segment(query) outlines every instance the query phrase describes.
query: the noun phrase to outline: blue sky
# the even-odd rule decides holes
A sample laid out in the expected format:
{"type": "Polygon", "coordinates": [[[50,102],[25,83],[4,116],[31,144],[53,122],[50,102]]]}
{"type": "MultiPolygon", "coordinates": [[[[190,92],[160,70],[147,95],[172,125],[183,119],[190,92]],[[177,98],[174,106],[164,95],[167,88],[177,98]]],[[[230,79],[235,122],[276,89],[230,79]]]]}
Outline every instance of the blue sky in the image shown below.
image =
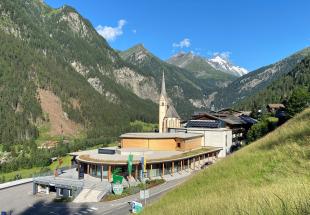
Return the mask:
{"type": "Polygon", "coordinates": [[[229,57],[232,62],[246,68],[250,71],[277,61],[297,51],[310,45],[310,0],[224,0],[214,1],[206,0],[109,0],[44,0],[52,7],[57,8],[65,4],[72,6],[93,24],[98,31],[107,38],[110,45],[115,49],[124,50],[138,43],[142,43],[148,49],[156,55],[163,59],[167,59],[177,51],[193,51],[203,56],[210,57],[215,53],[221,53],[229,57]]]}

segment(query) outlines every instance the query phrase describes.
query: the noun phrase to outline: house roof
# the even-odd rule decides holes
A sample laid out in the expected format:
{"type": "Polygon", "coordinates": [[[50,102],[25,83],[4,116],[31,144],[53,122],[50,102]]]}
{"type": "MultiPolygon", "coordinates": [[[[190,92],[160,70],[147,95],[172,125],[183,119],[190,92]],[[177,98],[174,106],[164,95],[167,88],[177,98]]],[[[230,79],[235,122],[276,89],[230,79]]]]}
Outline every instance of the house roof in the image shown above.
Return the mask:
{"type": "Polygon", "coordinates": [[[173,133],[154,133],[148,132],[150,133],[126,133],[121,135],[120,138],[122,139],[126,138],[133,139],[171,139],[177,138],[184,139],[190,139],[200,137],[204,136],[202,135],[204,134],[190,133],[181,132],[173,133]]]}
{"type": "Polygon", "coordinates": [[[239,116],[242,120],[249,124],[253,124],[257,123],[257,120],[254,119],[246,115],[242,115],[240,116],[239,116]]]}
{"type": "Polygon", "coordinates": [[[282,104],[268,104],[267,107],[275,109],[284,108],[286,107],[282,104]]]}
{"type": "Polygon", "coordinates": [[[247,123],[253,124],[252,122],[255,121],[256,124],[256,121],[250,117],[242,115],[240,116],[238,116],[231,114],[227,114],[209,113],[205,113],[203,114],[197,115],[193,117],[196,120],[204,119],[205,120],[204,118],[207,118],[215,120],[219,120],[231,125],[236,125],[249,124],[247,123]],[[242,116],[244,117],[242,118],[241,116],[242,116]],[[251,119],[251,123],[250,122],[251,119]]]}
{"type": "Polygon", "coordinates": [[[195,128],[221,128],[222,126],[222,124],[220,120],[191,120],[187,122],[186,127],[187,128],[192,128],[190,127],[195,128]]]}
{"type": "Polygon", "coordinates": [[[169,105],[168,109],[166,113],[165,117],[170,118],[179,118],[180,120],[180,117],[175,109],[173,105],[169,105]]]}

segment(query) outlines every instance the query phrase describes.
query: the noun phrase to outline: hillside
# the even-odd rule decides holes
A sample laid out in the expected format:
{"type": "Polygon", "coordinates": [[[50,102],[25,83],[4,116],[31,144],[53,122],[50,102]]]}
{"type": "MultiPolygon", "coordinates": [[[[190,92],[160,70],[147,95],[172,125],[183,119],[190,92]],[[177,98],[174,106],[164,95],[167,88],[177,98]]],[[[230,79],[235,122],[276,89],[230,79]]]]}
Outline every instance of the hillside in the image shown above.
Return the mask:
{"type": "MultiPolygon", "coordinates": [[[[162,73],[165,73],[167,93],[172,100],[179,114],[184,117],[188,117],[193,111],[204,107],[204,83],[203,83],[189,72],[189,71],[167,63],[168,62],[163,61],[157,57],[148,50],[141,44],[139,44],[129,49],[122,52],[120,52],[120,56],[128,63],[132,64],[136,66],[136,70],[141,72],[141,76],[142,75],[153,78],[155,82],[156,86],[160,86],[161,82],[162,73]]],[[[152,97],[157,96],[152,94],[151,94],[152,97]]]]}
{"type": "MultiPolygon", "coordinates": [[[[142,88],[153,80],[147,77],[141,76],[127,63],[122,60],[119,56],[96,31],[90,23],[71,7],[65,6],[54,10],[39,0],[2,0],[0,4],[0,41],[0,120],[0,143],[10,144],[36,138],[40,135],[38,127],[43,124],[56,122],[57,134],[72,135],[79,129],[84,130],[89,138],[116,136],[130,127],[130,122],[136,120],[155,122],[157,117],[157,106],[145,97],[136,94],[132,87],[121,81],[121,77],[125,70],[140,78],[142,88]],[[54,109],[43,104],[57,104],[54,109]],[[50,95],[47,101],[41,97],[50,95]],[[59,112],[46,111],[51,109],[59,112]],[[46,91],[46,94],[39,94],[46,91]]],[[[156,92],[158,88],[151,88],[147,85],[148,89],[156,92]]]]}
{"type": "Polygon", "coordinates": [[[147,208],[143,214],[165,214],[168,210],[170,214],[278,214],[310,214],[310,175],[309,171],[310,165],[310,110],[309,108],[266,136],[236,152],[236,153],[218,162],[209,168],[199,173],[187,182],[165,195],[157,202],[147,208]]]}
{"type": "Polygon", "coordinates": [[[268,103],[281,103],[286,100],[290,97],[294,89],[301,87],[307,87],[310,91],[310,55],[297,64],[297,65],[293,70],[281,77],[277,80],[273,81],[268,87],[260,91],[256,94],[243,100],[236,105],[237,108],[243,109],[247,109],[251,110],[253,108],[257,108],[264,109],[268,103]]]}
{"type": "Polygon", "coordinates": [[[280,61],[270,65],[266,66],[254,71],[247,74],[237,79],[227,86],[227,87],[220,90],[218,92],[214,97],[209,98],[208,102],[213,103],[217,109],[231,106],[238,103],[244,99],[248,97],[252,96],[269,86],[270,86],[273,81],[277,80],[281,77],[289,72],[296,67],[298,63],[307,56],[308,56],[310,52],[310,48],[306,48],[280,61]]]}
{"type": "Polygon", "coordinates": [[[204,87],[204,90],[207,95],[215,91],[219,88],[226,86],[238,77],[235,76],[214,68],[209,64],[207,60],[201,57],[190,52],[186,53],[180,52],[167,60],[167,62],[174,65],[187,70],[193,73],[195,77],[199,80],[204,87]]]}

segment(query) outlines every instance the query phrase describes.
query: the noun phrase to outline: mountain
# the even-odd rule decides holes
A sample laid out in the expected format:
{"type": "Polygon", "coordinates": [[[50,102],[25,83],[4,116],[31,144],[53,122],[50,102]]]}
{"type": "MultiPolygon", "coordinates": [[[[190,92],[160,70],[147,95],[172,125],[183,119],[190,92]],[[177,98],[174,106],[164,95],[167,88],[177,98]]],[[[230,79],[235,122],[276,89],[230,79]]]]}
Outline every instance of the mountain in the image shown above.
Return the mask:
{"type": "Polygon", "coordinates": [[[195,55],[191,52],[186,53],[184,52],[180,52],[168,59],[167,62],[174,65],[187,70],[193,73],[195,77],[205,83],[204,90],[206,90],[206,94],[209,94],[217,90],[217,88],[225,87],[226,86],[235,79],[238,77],[216,69],[210,64],[208,60],[202,57],[195,55]]]}
{"type": "Polygon", "coordinates": [[[283,125],[264,137],[254,142],[222,160],[219,160],[214,164],[196,174],[187,181],[163,196],[156,202],[151,204],[143,210],[143,214],[151,215],[164,214],[168,211],[171,215],[194,214],[310,214],[309,199],[309,182],[310,178],[309,169],[310,128],[309,124],[310,118],[310,107],[303,112],[297,115],[283,125]]]}
{"type": "Polygon", "coordinates": [[[17,143],[36,138],[40,136],[40,126],[47,124],[51,129],[50,134],[66,136],[75,135],[82,131],[86,133],[89,138],[106,137],[115,137],[130,128],[130,121],[139,120],[150,122],[157,122],[157,105],[149,99],[147,93],[158,93],[158,89],[152,78],[141,75],[133,66],[123,61],[119,56],[95,30],[88,20],[84,19],[76,10],[68,6],[64,6],[58,9],[52,9],[40,0],[1,0],[0,5],[0,99],[0,143],[8,144],[17,143]],[[140,83],[136,87],[135,79],[140,83]],[[146,92],[139,96],[139,92],[146,92]]]}
{"type": "Polygon", "coordinates": [[[269,103],[281,103],[288,99],[296,88],[304,87],[308,88],[310,93],[310,52],[309,55],[299,62],[296,67],[286,74],[285,74],[278,79],[273,81],[269,86],[252,96],[248,97],[237,104],[236,103],[236,107],[240,109],[246,109],[250,110],[254,108],[264,109],[269,103]]]}
{"type": "Polygon", "coordinates": [[[229,61],[220,56],[215,56],[215,57],[208,60],[208,62],[212,67],[216,69],[239,77],[244,75],[248,73],[248,72],[246,69],[239,66],[236,66],[234,65],[229,61]]]}
{"type": "Polygon", "coordinates": [[[273,81],[277,80],[294,69],[310,52],[310,48],[306,48],[282,60],[273,64],[260,68],[241,77],[235,80],[225,88],[219,90],[215,96],[209,97],[208,102],[214,105],[217,109],[235,105],[241,102],[245,99],[248,98],[265,89],[273,83],[273,81]]]}
{"type": "MultiPolygon", "coordinates": [[[[122,52],[119,52],[120,56],[128,63],[134,65],[136,70],[142,75],[152,78],[155,82],[157,89],[161,84],[162,73],[165,72],[166,83],[166,87],[168,94],[175,106],[180,115],[187,117],[194,111],[205,106],[204,100],[205,98],[204,93],[204,89],[205,83],[194,76],[188,71],[184,69],[170,64],[160,59],[153,54],[148,50],[141,44],[139,44],[122,52]]],[[[153,99],[158,98],[158,95],[153,99]]]]}
{"type": "Polygon", "coordinates": [[[229,81],[234,78],[229,76],[239,77],[249,72],[241,67],[233,65],[232,63],[220,56],[213,56],[215,57],[210,59],[191,53],[193,52],[184,53],[186,52],[179,52],[167,60],[167,62],[172,64],[189,70],[198,73],[197,75],[202,76],[202,77],[206,75],[211,78],[216,77],[222,77],[224,81],[228,79],[229,81]],[[225,76],[224,77],[223,73],[230,74],[225,76]]]}

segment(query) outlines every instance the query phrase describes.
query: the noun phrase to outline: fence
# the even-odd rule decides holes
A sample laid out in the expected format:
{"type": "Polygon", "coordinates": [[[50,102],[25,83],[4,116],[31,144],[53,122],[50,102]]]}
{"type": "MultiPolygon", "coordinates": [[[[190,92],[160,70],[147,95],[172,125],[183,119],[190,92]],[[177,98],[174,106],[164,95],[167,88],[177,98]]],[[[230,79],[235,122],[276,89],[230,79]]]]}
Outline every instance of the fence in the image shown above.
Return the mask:
{"type": "MultiPolygon", "coordinates": [[[[54,175],[54,171],[50,171],[52,170],[49,171],[36,173],[34,174],[32,174],[32,178],[42,177],[46,176],[50,176],[54,175]]],[[[58,169],[57,168],[58,174],[59,175],[60,175],[65,171],[71,169],[77,168],[77,164],[74,164],[74,165],[63,167],[62,167],[58,169]]]]}

